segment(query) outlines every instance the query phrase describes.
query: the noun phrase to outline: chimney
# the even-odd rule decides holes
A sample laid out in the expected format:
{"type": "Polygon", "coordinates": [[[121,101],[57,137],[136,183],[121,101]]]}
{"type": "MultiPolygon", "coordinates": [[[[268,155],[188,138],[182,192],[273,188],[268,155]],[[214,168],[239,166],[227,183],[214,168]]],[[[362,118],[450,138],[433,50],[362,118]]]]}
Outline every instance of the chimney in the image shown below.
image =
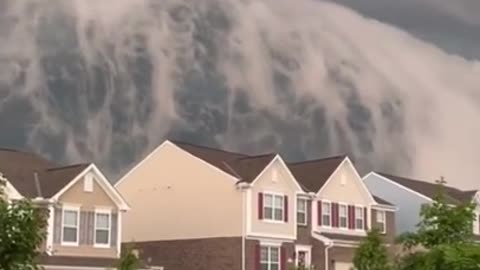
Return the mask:
{"type": "Polygon", "coordinates": [[[38,174],[37,172],[34,172],[34,178],[37,194],[38,197],[43,198],[41,190],[40,183],[39,179],[38,174]]]}

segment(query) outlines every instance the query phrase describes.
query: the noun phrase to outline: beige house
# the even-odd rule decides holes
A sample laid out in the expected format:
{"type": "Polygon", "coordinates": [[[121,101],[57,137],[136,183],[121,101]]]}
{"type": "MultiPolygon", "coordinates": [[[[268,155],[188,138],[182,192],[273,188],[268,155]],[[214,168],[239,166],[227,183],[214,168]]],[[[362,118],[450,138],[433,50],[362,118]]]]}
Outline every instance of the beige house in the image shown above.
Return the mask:
{"type": "Polygon", "coordinates": [[[384,201],[371,195],[348,157],[342,156],[287,164],[278,153],[253,156],[179,142],[165,141],[117,182],[116,187],[133,209],[122,217],[123,231],[122,241],[133,243],[139,251],[141,258],[146,262],[164,266],[166,270],[193,270],[197,269],[236,270],[284,270],[294,265],[313,266],[317,269],[334,270],[349,269],[352,265],[353,252],[370,227],[377,226],[382,230],[386,244],[392,243],[395,232],[394,223],[395,207],[384,201]]]}
{"type": "Polygon", "coordinates": [[[0,149],[0,170],[2,177],[6,182],[5,192],[8,199],[13,200],[28,198],[49,209],[49,215],[46,242],[40,247],[42,254],[38,261],[48,270],[58,269],[65,270],[84,270],[105,269],[115,265],[120,255],[122,231],[122,217],[130,208],[122,197],[94,164],[82,164],[60,167],[45,159],[34,154],[6,149],[0,149]]]}

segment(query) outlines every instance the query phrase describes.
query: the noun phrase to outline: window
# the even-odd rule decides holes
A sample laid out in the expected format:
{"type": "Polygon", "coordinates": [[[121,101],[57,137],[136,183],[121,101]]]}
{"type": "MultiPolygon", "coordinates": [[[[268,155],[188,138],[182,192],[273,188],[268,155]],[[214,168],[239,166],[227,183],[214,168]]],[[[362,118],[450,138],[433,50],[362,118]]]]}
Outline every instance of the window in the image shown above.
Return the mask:
{"type": "Polygon", "coordinates": [[[87,192],[93,192],[93,176],[89,174],[87,174],[84,179],[84,191],[87,192]]]}
{"type": "Polygon", "coordinates": [[[62,232],[62,244],[71,245],[78,245],[78,233],[79,213],[79,209],[74,209],[67,208],[63,209],[62,232]]]}
{"type": "Polygon", "coordinates": [[[359,230],[363,230],[364,228],[364,211],[363,207],[355,207],[355,229],[359,230]]]}
{"type": "Polygon", "coordinates": [[[263,208],[264,214],[264,218],[268,220],[283,221],[284,221],[284,216],[283,218],[284,210],[284,197],[280,195],[266,194],[264,194],[264,210],[263,208]]]}
{"type": "Polygon", "coordinates": [[[280,249],[279,247],[267,246],[261,246],[260,256],[260,260],[261,270],[280,270],[280,249]]]}
{"type": "Polygon", "coordinates": [[[379,232],[385,233],[386,231],[386,220],[385,211],[377,210],[376,213],[376,218],[378,229],[381,231],[379,232]]]}
{"type": "Polygon", "coordinates": [[[297,223],[301,225],[307,225],[307,200],[303,199],[298,199],[297,202],[297,223]]]}
{"type": "Polygon", "coordinates": [[[328,202],[322,202],[322,225],[325,226],[331,226],[331,204],[328,202]]]}
{"type": "Polygon", "coordinates": [[[110,212],[104,211],[106,212],[96,212],[95,215],[95,246],[106,246],[108,247],[110,243],[110,229],[111,225],[110,216],[110,212]]]}
{"type": "Polygon", "coordinates": [[[348,218],[347,207],[348,206],[340,204],[342,205],[339,205],[339,227],[342,228],[347,228],[348,224],[348,218]]]}

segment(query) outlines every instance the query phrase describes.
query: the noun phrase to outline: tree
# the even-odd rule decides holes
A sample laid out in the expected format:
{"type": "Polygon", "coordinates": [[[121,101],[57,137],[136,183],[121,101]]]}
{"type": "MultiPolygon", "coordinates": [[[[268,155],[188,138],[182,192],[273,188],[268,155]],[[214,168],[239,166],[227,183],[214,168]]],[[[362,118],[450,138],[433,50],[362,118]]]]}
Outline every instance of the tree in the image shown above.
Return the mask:
{"type": "Polygon", "coordinates": [[[138,257],[133,251],[132,247],[127,247],[122,251],[121,256],[117,268],[119,270],[136,270],[140,268],[140,261],[138,257]]]}
{"type": "Polygon", "coordinates": [[[39,247],[45,241],[47,221],[46,217],[47,211],[32,204],[31,200],[8,201],[4,192],[5,182],[1,176],[0,188],[0,269],[5,270],[34,269],[39,269],[36,260],[39,253],[39,247]]]}
{"type": "Polygon", "coordinates": [[[376,229],[372,229],[374,230],[369,231],[366,238],[361,242],[360,246],[356,249],[355,254],[353,259],[354,269],[359,270],[387,270],[391,268],[386,247],[383,245],[381,237],[379,231],[376,229]]]}
{"type": "Polygon", "coordinates": [[[409,252],[400,261],[400,269],[407,270],[461,270],[480,269],[480,246],[473,242],[473,227],[475,204],[471,202],[460,202],[453,205],[447,201],[448,195],[444,192],[444,182],[443,178],[437,182],[438,186],[438,191],[432,203],[423,207],[420,214],[421,220],[417,226],[417,231],[413,233],[407,233],[401,236],[399,240],[409,252]],[[412,249],[419,247],[423,249],[412,251],[412,249]]]}

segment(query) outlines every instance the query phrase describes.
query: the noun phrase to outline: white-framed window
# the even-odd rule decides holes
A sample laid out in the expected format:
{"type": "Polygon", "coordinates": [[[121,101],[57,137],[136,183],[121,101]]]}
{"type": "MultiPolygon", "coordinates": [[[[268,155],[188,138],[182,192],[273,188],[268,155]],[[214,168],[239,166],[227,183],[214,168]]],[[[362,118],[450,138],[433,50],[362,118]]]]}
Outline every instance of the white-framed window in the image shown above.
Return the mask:
{"type": "Polygon", "coordinates": [[[87,192],[93,192],[93,176],[91,174],[87,174],[84,178],[84,191],[87,192]]]}
{"type": "Polygon", "coordinates": [[[279,221],[284,221],[284,196],[282,195],[268,193],[264,193],[263,197],[264,195],[263,202],[264,200],[263,215],[264,219],[268,220],[279,221]]]}
{"type": "Polygon", "coordinates": [[[360,230],[364,230],[364,209],[365,208],[356,206],[355,209],[355,229],[360,230]]]}
{"type": "Polygon", "coordinates": [[[62,245],[79,245],[79,221],[80,207],[64,207],[62,213],[62,245]]]}
{"type": "Polygon", "coordinates": [[[311,263],[311,246],[297,245],[295,247],[295,266],[299,267],[303,269],[304,268],[310,267],[311,263]]]}
{"type": "Polygon", "coordinates": [[[376,210],[376,221],[378,228],[381,233],[385,233],[386,231],[386,212],[382,210],[376,210]]]}
{"type": "Polygon", "coordinates": [[[110,246],[111,224],[111,211],[109,210],[95,210],[95,228],[94,245],[97,247],[108,247],[110,246]]]}
{"type": "Polygon", "coordinates": [[[260,249],[260,262],[261,270],[280,270],[280,247],[276,246],[261,246],[260,249]]]}
{"type": "Polygon", "coordinates": [[[322,226],[331,226],[331,203],[329,202],[322,202],[322,212],[321,210],[322,216],[322,226]]]}
{"type": "Polygon", "coordinates": [[[342,228],[347,228],[348,226],[348,210],[347,205],[343,204],[339,204],[339,227],[342,228]]]}
{"type": "Polygon", "coordinates": [[[297,200],[297,224],[302,225],[307,225],[307,200],[305,199],[300,198],[298,199],[297,200]]]}

